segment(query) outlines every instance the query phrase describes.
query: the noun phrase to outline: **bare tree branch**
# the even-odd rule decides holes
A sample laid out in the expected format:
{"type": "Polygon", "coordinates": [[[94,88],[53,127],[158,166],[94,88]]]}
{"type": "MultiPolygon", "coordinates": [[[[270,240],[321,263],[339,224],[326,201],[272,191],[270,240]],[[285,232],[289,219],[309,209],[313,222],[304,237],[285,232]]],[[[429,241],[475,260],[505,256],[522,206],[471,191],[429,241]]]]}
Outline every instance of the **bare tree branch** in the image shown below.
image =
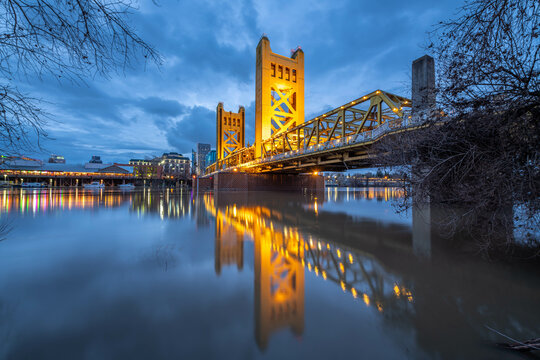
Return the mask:
{"type": "Polygon", "coordinates": [[[131,66],[136,59],[141,58],[159,64],[163,61],[157,51],[138,36],[127,20],[135,8],[134,3],[128,0],[0,0],[0,75],[6,78],[7,82],[0,85],[4,96],[0,97],[0,106],[4,111],[0,116],[0,128],[11,131],[0,136],[0,150],[5,151],[18,149],[31,145],[27,135],[32,131],[41,136],[46,135],[43,130],[45,119],[41,117],[38,101],[17,91],[13,84],[14,80],[24,80],[30,77],[52,76],[59,80],[66,80],[78,82],[95,75],[107,76],[111,71],[131,66]]]}

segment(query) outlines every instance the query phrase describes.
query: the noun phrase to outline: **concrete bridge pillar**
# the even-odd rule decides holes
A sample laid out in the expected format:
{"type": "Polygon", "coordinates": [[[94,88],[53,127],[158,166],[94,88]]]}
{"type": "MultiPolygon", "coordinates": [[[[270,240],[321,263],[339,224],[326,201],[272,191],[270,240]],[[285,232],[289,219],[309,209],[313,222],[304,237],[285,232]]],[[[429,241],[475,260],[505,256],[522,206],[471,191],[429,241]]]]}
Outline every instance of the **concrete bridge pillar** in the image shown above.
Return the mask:
{"type": "Polygon", "coordinates": [[[305,190],[312,191],[324,191],[324,179],[322,175],[300,174],[255,174],[239,172],[219,172],[213,176],[214,191],[226,190],[241,191],[301,191],[305,190]]]}
{"type": "Polygon", "coordinates": [[[413,61],[412,66],[412,116],[415,121],[421,121],[429,119],[430,114],[435,108],[435,103],[436,99],[435,94],[435,68],[434,59],[428,55],[425,55],[413,61]]]}

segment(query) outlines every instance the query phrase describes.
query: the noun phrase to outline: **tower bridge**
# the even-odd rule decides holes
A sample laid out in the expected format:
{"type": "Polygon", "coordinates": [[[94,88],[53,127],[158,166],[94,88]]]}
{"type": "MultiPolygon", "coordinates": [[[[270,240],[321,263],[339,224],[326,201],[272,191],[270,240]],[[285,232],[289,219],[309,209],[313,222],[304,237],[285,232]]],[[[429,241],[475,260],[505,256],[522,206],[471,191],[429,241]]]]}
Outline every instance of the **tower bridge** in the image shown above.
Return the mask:
{"type": "Polygon", "coordinates": [[[263,35],[257,47],[256,70],[255,144],[244,147],[244,121],[242,107],[238,114],[242,114],[242,123],[239,138],[243,141],[235,141],[229,151],[223,151],[223,139],[232,137],[227,133],[230,120],[222,116],[223,104],[218,105],[217,126],[218,152],[217,161],[205,169],[208,176],[233,172],[241,173],[294,174],[328,171],[340,171],[371,166],[370,148],[383,137],[416,130],[421,126],[420,116],[414,115],[435,104],[430,92],[434,87],[434,64],[432,58],[425,56],[413,62],[413,96],[415,104],[408,98],[381,90],[371,92],[306,121],[304,117],[304,54],[301,48],[296,49],[290,58],[272,52],[269,39],[263,35]]]}

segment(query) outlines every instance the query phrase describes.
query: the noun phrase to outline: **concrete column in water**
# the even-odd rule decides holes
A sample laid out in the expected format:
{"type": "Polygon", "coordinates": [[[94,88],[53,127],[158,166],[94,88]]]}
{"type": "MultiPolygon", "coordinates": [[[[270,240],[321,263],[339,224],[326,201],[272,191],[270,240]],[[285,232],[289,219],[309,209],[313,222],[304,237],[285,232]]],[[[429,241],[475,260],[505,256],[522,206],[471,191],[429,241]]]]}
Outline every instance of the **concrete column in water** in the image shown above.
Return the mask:
{"type": "Polygon", "coordinates": [[[428,55],[425,55],[413,61],[412,66],[412,112],[413,116],[416,121],[426,119],[429,114],[435,107],[435,68],[434,59],[428,55]]]}

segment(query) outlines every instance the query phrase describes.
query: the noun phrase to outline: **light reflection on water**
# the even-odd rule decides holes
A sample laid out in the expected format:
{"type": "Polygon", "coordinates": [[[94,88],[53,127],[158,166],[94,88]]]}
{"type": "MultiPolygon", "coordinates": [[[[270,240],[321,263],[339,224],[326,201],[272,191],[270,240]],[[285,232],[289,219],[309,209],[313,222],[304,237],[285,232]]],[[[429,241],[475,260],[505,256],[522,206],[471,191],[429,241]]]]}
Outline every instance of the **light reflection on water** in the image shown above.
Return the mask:
{"type": "Polygon", "coordinates": [[[321,358],[364,355],[369,358],[460,358],[512,356],[490,345],[499,339],[484,328],[485,324],[519,338],[536,337],[540,329],[538,303],[540,295],[534,271],[460,258],[437,246],[437,239],[431,236],[429,225],[407,216],[397,221],[389,202],[404,195],[392,188],[328,189],[318,194],[264,193],[194,193],[176,190],[150,191],[21,190],[1,192],[0,217],[11,222],[13,229],[0,244],[0,340],[0,358],[60,358],[65,357],[116,358],[120,357],[153,358],[188,356],[219,358],[294,357],[301,356],[321,358]]]}

